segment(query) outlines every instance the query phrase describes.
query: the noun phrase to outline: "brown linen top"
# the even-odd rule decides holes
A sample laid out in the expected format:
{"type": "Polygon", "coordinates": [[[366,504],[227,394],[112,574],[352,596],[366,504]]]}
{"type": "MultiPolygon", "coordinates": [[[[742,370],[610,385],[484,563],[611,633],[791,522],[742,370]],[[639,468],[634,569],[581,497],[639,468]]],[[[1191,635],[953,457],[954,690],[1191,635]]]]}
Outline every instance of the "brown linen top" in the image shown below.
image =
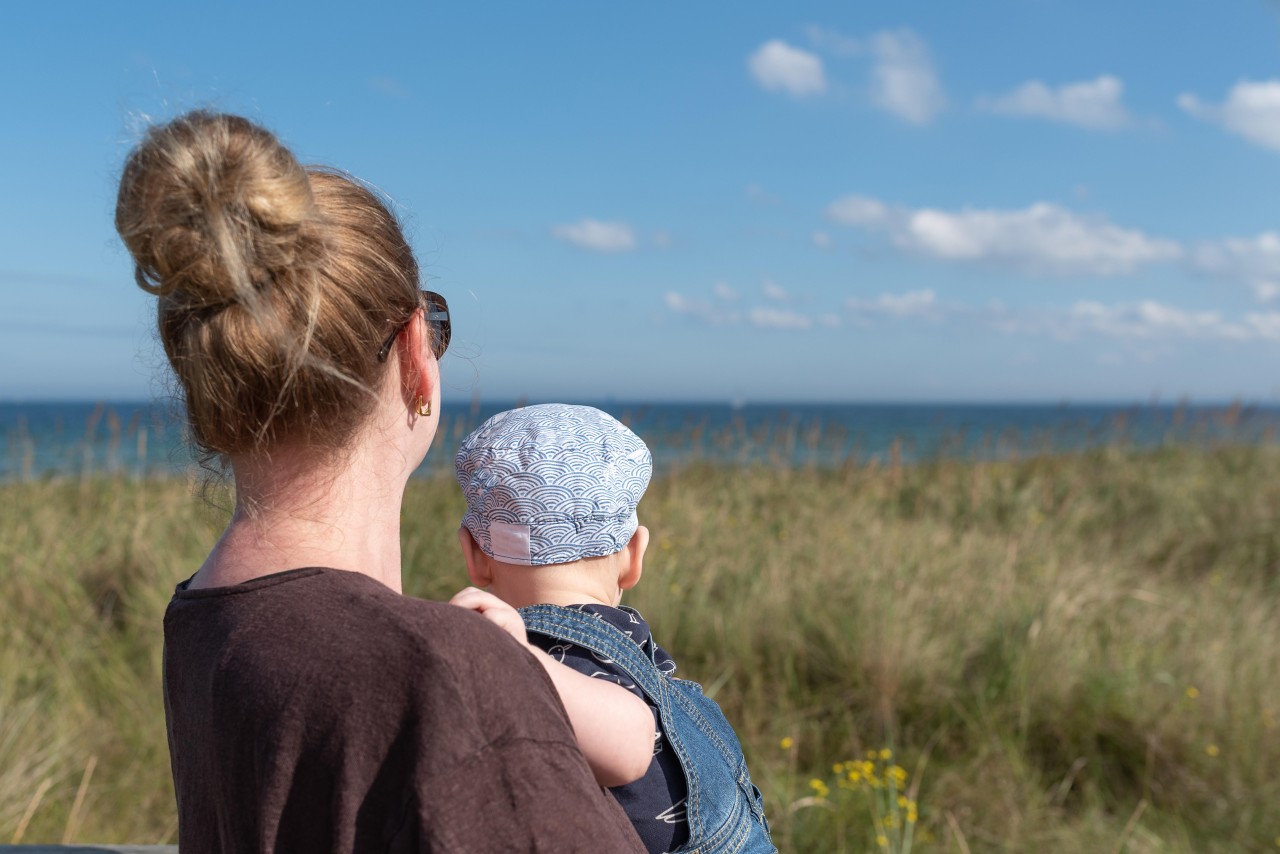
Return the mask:
{"type": "Polygon", "coordinates": [[[644,852],[619,805],[595,781],[575,741],[563,707],[546,673],[510,636],[476,614],[453,606],[403,596],[360,573],[310,567],[284,572],[229,587],[190,590],[180,584],[165,614],[164,694],[182,854],[305,854],[334,852],[644,852]]]}

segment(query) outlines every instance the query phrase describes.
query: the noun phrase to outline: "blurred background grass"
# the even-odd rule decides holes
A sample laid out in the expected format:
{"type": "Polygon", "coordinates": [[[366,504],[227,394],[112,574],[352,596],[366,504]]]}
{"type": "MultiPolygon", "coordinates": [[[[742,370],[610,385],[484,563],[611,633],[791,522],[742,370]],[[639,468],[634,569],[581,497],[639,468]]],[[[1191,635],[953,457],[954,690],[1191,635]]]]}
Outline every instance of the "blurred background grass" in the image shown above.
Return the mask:
{"type": "MultiPolygon", "coordinates": [[[[1265,445],[1140,450],[1118,444],[1078,454],[1001,461],[851,462],[834,467],[680,465],[659,470],[639,512],[653,534],[644,580],[627,601],[643,612],[685,676],[703,682],[737,727],[782,851],[878,850],[866,802],[841,786],[834,765],[886,747],[910,775],[920,807],[915,842],[922,850],[1263,851],[1280,845],[1280,450],[1265,445]]],[[[0,842],[74,840],[149,843],[174,839],[175,825],[160,693],[161,617],[173,586],[196,569],[225,522],[226,493],[202,497],[191,480],[89,477],[0,485],[0,842]]],[[[403,532],[406,593],[445,598],[466,582],[454,537],[463,502],[450,478],[412,481],[406,496],[403,532]]]]}

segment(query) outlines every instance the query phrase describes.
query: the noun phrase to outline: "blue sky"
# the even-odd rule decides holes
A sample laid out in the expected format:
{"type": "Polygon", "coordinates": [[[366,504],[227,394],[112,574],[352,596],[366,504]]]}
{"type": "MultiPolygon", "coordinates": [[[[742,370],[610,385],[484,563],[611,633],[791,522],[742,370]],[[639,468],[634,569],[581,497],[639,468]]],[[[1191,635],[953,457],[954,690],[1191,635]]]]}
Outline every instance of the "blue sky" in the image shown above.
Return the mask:
{"type": "Polygon", "coordinates": [[[145,398],[164,390],[163,365],[152,338],[153,301],[132,284],[131,266],[111,227],[116,182],[123,159],[147,123],[202,106],[242,113],[272,128],[305,161],[337,165],[382,188],[396,203],[432,282],[454,307],[454,350],[444,359],[446,397],[660,400],[1171,400],[1280,400],[1280,6],[1261,2],[978,0],[963,3],[605,3],[305,4],[31,4],[7,9],[0,53],[5,113],[0,143],[0,399],[145,398]]]}

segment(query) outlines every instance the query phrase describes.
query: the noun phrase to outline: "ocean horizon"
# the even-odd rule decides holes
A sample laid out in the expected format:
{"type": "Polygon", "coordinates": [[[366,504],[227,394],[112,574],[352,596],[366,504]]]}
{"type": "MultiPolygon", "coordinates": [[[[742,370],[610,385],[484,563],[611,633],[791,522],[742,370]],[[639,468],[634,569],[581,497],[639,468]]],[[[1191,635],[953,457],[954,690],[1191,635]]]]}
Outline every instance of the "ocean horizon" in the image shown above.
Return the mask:
{"type": "MultiPolygon", "coordinates": [[[[1274,443],[1280,433],[1280,406],[1238,403],[927,403],[801,403],[569,400],[603,409],[631,427],[651,446],[658,468],[701,460],[730,464],[835,465],[854,459],[916,461],[939,457],[988,459],[1030,454],[1067,453],[1119,442],[1145,448],[1163,444],[1274,443]]],[[[182,412],[170,401],[0,401],[0,480],[97,474],[158,475],[183,473],[198,465],[184,438],[182,412]]],[[[437,438],[420,474],[447,470],[462,438],[486,418],[505,409],[543,400],[473,400],[444,406],[437,438]]]]}

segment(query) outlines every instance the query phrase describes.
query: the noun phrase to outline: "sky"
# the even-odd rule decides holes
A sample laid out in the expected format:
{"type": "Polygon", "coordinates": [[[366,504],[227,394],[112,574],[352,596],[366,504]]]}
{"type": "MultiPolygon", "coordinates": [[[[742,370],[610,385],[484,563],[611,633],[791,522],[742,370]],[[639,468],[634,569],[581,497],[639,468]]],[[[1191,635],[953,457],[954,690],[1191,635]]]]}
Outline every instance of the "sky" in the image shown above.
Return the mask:
{"type": "Polygon", "coordinates": [[[154,332],[154,300],[139,289],[111,223],[120,165],[147,126],[198,107],[240,113],[275,131],[303,162],[338,166],[382,190],[402,219],[432,287],[450,299],[454,343],[442,362],[445,398],[671,401],[1280,401],[1280,5],[1254,0],[1019,0],[884,3],[740,2],[715,4],[559,2],[381,4],[55,3],[7,6],[0,47],[0,400],[143,399],[163,394],[168,384],[154,332]]]}

